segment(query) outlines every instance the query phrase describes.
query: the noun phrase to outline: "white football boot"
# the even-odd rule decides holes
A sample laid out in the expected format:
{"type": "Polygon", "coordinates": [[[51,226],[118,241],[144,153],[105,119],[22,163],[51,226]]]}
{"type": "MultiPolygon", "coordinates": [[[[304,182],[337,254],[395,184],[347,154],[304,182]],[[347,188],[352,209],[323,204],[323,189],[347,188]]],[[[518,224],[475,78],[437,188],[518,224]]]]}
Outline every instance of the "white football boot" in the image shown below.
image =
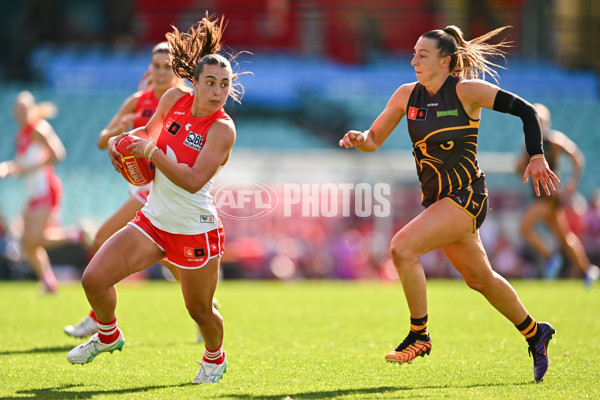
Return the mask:
{"type": "Polygon", "coordinates": [[[198,374],[193,381],[193,383],[217,383],[226,371],[227,369],[227,362],[226,355],[224,352],[224,361],[220,364],[209,363],[204,361],[200,362],[196,361],[201,366],[198,374]]]}
{"type": "Polygon", "coordinates": [[[85,364],[91,362],[98,355],[104,352],[108,352],[113,353],[113,351],[117,350],[121,351],[125,342],[122,332],[120,332],[118,338],[113,343],[105,344],[101,342],[97,334],[93,335],[88,342],[79,345],[70,351],[67,355],[67,360],[73,364],[85,364]]]}
{"type": "Polygon", "coordinates": [[[64,332],[69,335],[78,338],[84,338],[98,332],[98,327],[97,322],[93,320],[91,316],[87,316],[87,317],[75,325],[69,325],[64,327],[64,332]]]}

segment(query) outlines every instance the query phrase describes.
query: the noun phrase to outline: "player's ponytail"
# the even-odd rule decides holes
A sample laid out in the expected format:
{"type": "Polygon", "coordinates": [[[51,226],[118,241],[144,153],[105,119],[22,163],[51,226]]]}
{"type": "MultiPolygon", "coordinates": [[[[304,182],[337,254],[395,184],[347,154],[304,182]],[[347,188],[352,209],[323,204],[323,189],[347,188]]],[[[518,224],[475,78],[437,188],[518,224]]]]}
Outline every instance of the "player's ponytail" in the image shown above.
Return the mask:
{"type": "Polygon", "coordinates": [[[215,19],[207,13],[199,22],[195,24],[186,32],[181,32],[174,26],[172,26],[173,31],[166,34],[166,38],[170,46],[173,57],[173,69],[176,75],[182,78],[193,82],[195,78],[197,69],[202,58],[207,55],[217,53],[221,47],[221,41],[224,28],[224,17],[215,19]]]}
{"type": "Polygon", "coordinates": [[[495,69],[504,67],[489,60],[489,58],[496,57],[505,58],[505,49],[510,46],[510,42],[503,40],[495,44],[485,43],[485,42],[511,27],[507,26],[496,29],[469,41],[465,40],[461,29],[451,24],[442,30],[433,30],[426,33],[421,37],[433,39],[438,42],[438,49],[441,57],[450,56],[450,62],[449,66],[450,74],[456,76],[464,78],[484,78],[487,73],[497,81],[498,75],[495,69]]]}
{"type": "Polygon", "coordinates": [[[57,108],[54,103],[48,101],[44,101],[37,103],[32,93],[28,91],[20,91],[16,97],[15,102],[22,104],[26,107],[28,115],[27,117],[30,123],[34,124],[43,119],[47,119],[54,118],[57,114],[57,108]]]}
{"type": "MultiPolygon", "coordinates": [[[[173,31],[166,34],[167,40],[171,48],[171,53],[173,57],[173,69],[176,75],[191,82],[197,80],[205,65],[218,65],[222,67],[231,69],[231,63],[241,52],[232,56],[228,59],[216,53],[221,49],[221,42],[226,23],[223,16],[219,18],[215,18],[207,13],[199,22],[192,26],[188,32],[183,33],[173,26],[173,31]]],[[[239,102],[243,96],[244,90],[243,86],[238,82],[232,82],[231,89],[229,95],[233,100],[239,102]]],[[[249,72],[243,72],[231,75],[234,80],[241,75],[251,73],[249,72]]]]}

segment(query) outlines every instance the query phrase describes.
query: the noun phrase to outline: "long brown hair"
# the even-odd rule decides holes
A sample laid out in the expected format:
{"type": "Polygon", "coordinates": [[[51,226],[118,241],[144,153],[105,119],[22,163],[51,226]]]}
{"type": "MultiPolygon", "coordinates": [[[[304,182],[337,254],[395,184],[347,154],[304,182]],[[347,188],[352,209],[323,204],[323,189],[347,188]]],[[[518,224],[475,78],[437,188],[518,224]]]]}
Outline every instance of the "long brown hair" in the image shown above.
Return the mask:
{"type": "Polygon", "coordinates": [[[433,30],[426,33],[421,37],[437,40],[438,44],[438,49],[441,57],[450,56],[449,70],[451,75],[466,78],[484,78],[487,73],[497,82],[498,74],[495,69],[504,67],[489,60],[492,57],[500,57],[505,59],[505,49],[511,46],[511,42],[503,40],[496,44],[484,43],[512,26],[504,26],[491,31],[483,35],[469,41],[465,41],[462,30],[453,24],[443,29],[433,30]]]}
{"type": "MultiPolygon", "coordinates": [[[[219,65],[224,68],[231,69],[231,63],[240,53],[235,54],[228,59],[218,54],[221,49],[222,36],[226,25],[224,16],[217,18],[206,12],[205,16],[186,32],[181,32],[173,25],[172,31],[166,34],[173,60],[173,69],[176,75],[192,82],[197,80],[205,65],[219,65]]],[[[230,96],[233,100],[239,103],[244,94],[244,87],[237,81],[231,85],[230,96]]],[[[234,80],[238,77],[249,72],[233,74],[232,79],[234,80]]]]}

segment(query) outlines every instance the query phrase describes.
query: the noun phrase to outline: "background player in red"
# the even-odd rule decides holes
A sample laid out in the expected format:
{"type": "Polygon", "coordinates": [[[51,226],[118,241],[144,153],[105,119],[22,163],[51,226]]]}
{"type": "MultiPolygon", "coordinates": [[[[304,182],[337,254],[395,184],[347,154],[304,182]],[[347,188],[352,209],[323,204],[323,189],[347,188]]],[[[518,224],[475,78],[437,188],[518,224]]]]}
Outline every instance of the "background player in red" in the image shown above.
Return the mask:
{"type": "MultiPolygon", "coordinates": [[[[131,129],[145,126],[153,115],[160,99],[167,90],[176,87],[184,91],[192,91],[185,86],[183,80],[176,76],[172,68],[172,62],[168,42],[161,42],[153,48],[147,76],[143,80],[144,89],[138,91],[125,100],[117,113],[112,119],[106,128],[101,131],[98,138],[98,147],[102,150],[106,149],[110,138],[117,136],[131,129]]],[[[151,186],[137,187],[132,185],[130,189],[130,197],[126,203],[110,217],[103,224],[99,229],[94,240],[94,249],[96,252],[106,240],[130,221],[145,203],[151,186]]]]}
{"type": "Polygon", "coordinates": [[[419,260],[419,256],[440,247],[454,267],[460,272],[469,287],[482,293],[493,306],[512,322],[528,341],[530,353],[534,360],[534,379],[539,382],[545,376],[549,363],[546,348],[555,331],[549,323],[538,323],[532,319],[509,283],[492,269],[477,230],[487,214],[487,191],[484,174],[479,167],[476,155],[478,130],[482,107],[515,115],[522,118],[529,160],[524,175],[525,183],[531,176],[536,194],[540,195],[540,184],[543,191],[549,195],[558,179],[550,169],[543,155],[541,128],[533,106],[517,96],[479,78],[486,74],[497,75],[488,57],[502,55],[504,42],[493,45],[485,42],[506,28],[501,28],[469,41],[464,40],[461,30],[453,25],[444,29],[430,31],[420,37],[415,46],[415,53],[411,63],[415,69],[417,81],[400,86],[392,96],[385,108],[366,132],[350,131],[340,141],[340,146],[347,148],[355,147],[364,152],[376,152],[406,114],[423,195],[423,205],[427,208],[395,234],[391,242],[391,256],[401,280],[411,317],[409,334],[399,346],[385,356],[386,361],[399,363],[410,362],[418,356],[428,355],[432,347],[427,324],[428,316],[425,273],[419,260]]]}
{"type": "MultiPolygon", "coordinates": [[[[224,333],[222,317],[213,310],[212,301],[218,281],[220,257],[223,253],[224,233],[210,194],[214,176],[227,161],[235,140],[235,126],[223,108],[228,97],[238,100],[239,93],[233,85],[234,76],[229,60],[215,53],[219,52],[224,19],[213,20],[208,15],[186,33],[181,33],[175,28],[167,36],[173,52],[173,68],[178,76],[192,81],[195,94],[189,94],[176,87],[167,91],[160,100],[157,110],[145,127],[135,129],[130,134],[137,136],[136,143],[130,146],[134,155],[152,160],[156,168],[156,173],[147,203],[129,224],[106,241],[93,258],[83,274],[82,283],[89,301],[98,319],[99,332],[86,343],[75,348],[66,356],[71,363],[85,364],[93,360],[98,354],[122,349],[124,342],[123,335],[118,326],[115,313],[117,298],[115,284],[132,274],[145,269],[164,258],[178,267],[183,296],[189,314],[199,326],[205,341],[205,352],[195,383],[213,383],[219,380],[226,369],[227,362],[222,347],[224,333]],[[150,136],[150,140],[141,138],[150,136]]],[[[119,155],[114,148],[122,134],[109,140],[109,154],[116,169],[120,169],[119,155]]]]}
{"type": "MultiPolygon", "coordinates": [[[[562,263],[562,257],[559,251],[554,256],[537,230],[538,223],[545,222],[566,254],[571,264],[577,267],[584,274],[584,282],[588,287],[599,278],[600,272],[599,268],[592,264],[586,253],[584,245],[577,235],[571,228],[564,207],[568,205],[576,191],[580,180],[585,160],[582,153],[575,143],[562,132],[551,129],[551,114],[547,107],[541,104],[534,104],[540,120],[542,130],[545,155],[551,169],[556,172],[558,167],[560,154],[566,154],[571,160],[573,164],[573,170],[566,190],[554,193],[550,197],[541,192],[540,197],[535,197],[521,218],[520,230],[525,240],[547,263],[544,275],[545,279],[554,279],[560,271],[562,263]]],[[[525,153],[517,165],[517,171],[524,172],[529,159],[525,153]]]]}
{"type": "MultiPolygon", "coordinates": [[[[145,126],[153,115],[163,94],[168,90],[176,87],[185,92],[192,91],[186,85],[184,80],[174,74],[168,42],[160,42],[152,48],[151,59],[147,72],[140,82],[140,90],[128,97],[121,106],[116,115],[112,118],[107,127],[100,132],[97,144],[102,151],[106,149],[110,138],[117,136],[130,129],[145,126]]],[[[91,249],[96,252],[107,239],[133,219],[137,211],[141,210],[146,201],[151,185],[141,187],[130,185],[130,198],[114,213],[104,222],[95,235],[91,249]]],[[[93,310],[77,324],[65,326],[64,332],[73,337],[84,338],[98,332],[97,320],[93,310]]],[[[162,260],[163,265],[170,269],[175,278],[179,279],[177,268],[162,260]]],[[[203,341],[202,334],[198,333],[198,342],[203,341]]]]}
{"type": "Polygon", "coordinates": [[[57,288],[57,282],[46,249],[81,240],[81,231],[77,230],[72,231],[59,227],[57,221],[62,195],[62,184],[52,165],[66,158],[66,151],[60,139],[47,119],[55,116],[56,108],[52,103],[44,102],[37,104],[32,93],[24,91],[18,94],[15,100],[13,111],[14,117],[19,126],[16,141],[16,156],[14,160],[0,163],[0,179],[10,176],[21,176],[25,179],[26,195],[26,205],[23,216],[23,231],[21,237],[21,245],[26,256],[46,292],[54,292],[57,288]]]}

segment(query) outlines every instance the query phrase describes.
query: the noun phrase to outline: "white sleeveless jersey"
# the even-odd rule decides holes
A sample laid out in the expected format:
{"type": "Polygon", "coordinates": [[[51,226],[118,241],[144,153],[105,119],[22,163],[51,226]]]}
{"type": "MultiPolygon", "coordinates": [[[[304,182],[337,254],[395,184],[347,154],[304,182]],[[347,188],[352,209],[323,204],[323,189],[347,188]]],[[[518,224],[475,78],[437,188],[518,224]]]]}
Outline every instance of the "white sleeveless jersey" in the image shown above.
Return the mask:
{"type": "MultiPolygon", "coordinates": [[[[40,197],[48,193],[50,189],[50,185],[47,166],[44,166],[31,171],[22,175],[25,185],[27,198],[31,199],[40,197]]],[[[46,157],[47,149],[40,143],[32,140],[23,153],[18,155],[15,160],[17,164],[24,168],[28,168],[35,165],[39,165],[41,160],[46,157]]]]}

